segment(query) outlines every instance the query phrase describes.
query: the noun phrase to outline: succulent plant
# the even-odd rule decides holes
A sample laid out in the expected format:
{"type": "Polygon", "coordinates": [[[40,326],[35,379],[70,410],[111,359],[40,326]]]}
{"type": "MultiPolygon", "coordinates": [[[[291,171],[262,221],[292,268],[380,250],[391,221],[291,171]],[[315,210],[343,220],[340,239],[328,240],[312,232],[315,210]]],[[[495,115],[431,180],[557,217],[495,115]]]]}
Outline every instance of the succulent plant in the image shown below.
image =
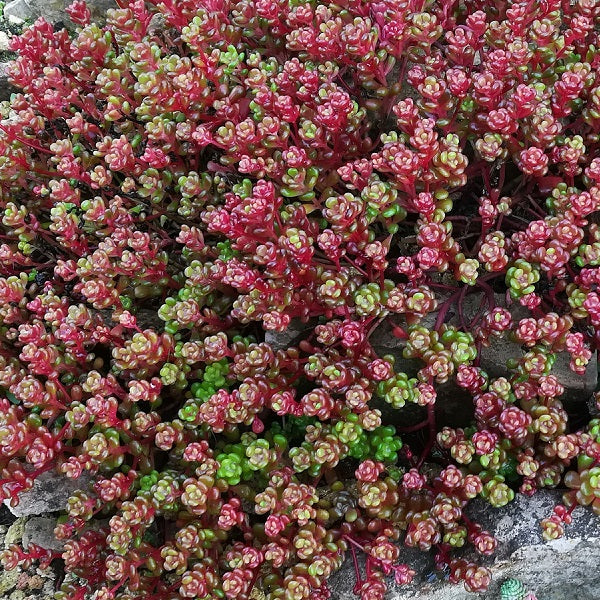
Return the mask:
{"type": "MultiPolygon", "coordinates": [[[[583,376],[600,343],[600,93],[598,56],[600,7],[594,0],[527,2],[464,0],[164,0],[119,0],[102,25],[93,23],[86,2],[76,0],[67,10],[74,27],[57,29],[41,18],[11,40],[10,81],[21,90],[0,106],[0,496],[14,503],[47,470],[78,480],[85,471],[95,480],[71,496],[54,532],[66,544],[63,554],[12,545],[0,553],[4,568],[61,559],[67,573],[56,600],[176,600],[182,598],[249,598],[259,589],[267,600],[326,600],[329,576],[348,558],[366,555],[366,575],[357,568],[355,592],[364,600],[382,600],[391,575],[401,585],[412,581],[416,572],[401,560],[401,545],[435,552],[437,570],[474,593],[489,586],[491,570],[454,552],[468,545],[484,557],[493,553],[498,541],[464,513],[477,496],[497,508],[543,487],[567,486],[565,497],[541,526],[547,539],[559,537],[579,504],[600,510],[600,429],[597,419],[572,423],[561,401],[566,385],[556,357],[567,354],[572,372],[583,376]],[[451,427],[442,417],[448,383],[472,404],[472,419],[451,427]],[[515,350],[502,377],[485,371],[485,350],[510,340],[515,350]],[[375,341],[383,330],[403,349],[390,356],[375,341]]],[[[517,583],[505,583],[507,598],[523,591],[517,583]]]]}
{"type": "Polygon", "coordinates": [[[525,586],[520,580],[513,578],[509,578],[504,581],[501,586],[500,595],[500,600],[525,600],[528,592],[525,586]]]}

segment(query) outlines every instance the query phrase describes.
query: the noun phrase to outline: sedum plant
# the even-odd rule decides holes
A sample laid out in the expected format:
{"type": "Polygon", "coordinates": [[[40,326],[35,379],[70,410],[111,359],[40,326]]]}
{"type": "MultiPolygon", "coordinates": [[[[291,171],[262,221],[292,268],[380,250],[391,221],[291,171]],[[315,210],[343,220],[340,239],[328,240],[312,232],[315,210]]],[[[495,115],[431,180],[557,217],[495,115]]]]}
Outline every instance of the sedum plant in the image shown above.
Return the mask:
{"type": "Polygon", "coordinates": [[[546,538],[558,537],[578,504],[600,512],[600,424],[585,414],[569,420],[557,357],[564,354],[579,377],[594,366],[600,320],[600,80],[600,6],[593,0],[526,2],[463,0],[119,0],[103,25],[92,23],[86,3],[77,0],[67,10],[74,27],[57,30],[41,18],[12,40],[11,82],[22,91],[2,106],[0,126],[0,497],[14,503],[47,470],[81,482],[54,530],[66,546],[63,553],[12,546],[1,553],[4,568],[61,558],[67,574],[55,598],[107,600],[247,599],[324,600],[331,596],[327,581],[348,555],[356,567],[355,593],[363,600],[381,600],[391,579],[408,585],[416,574],[404,557],[404,546],[433,552],[437,568],[475,593],[488,588],[491,572],[469,556],[493,554],[497,541],[464,511],[478,497],[496,508],[546,487],[566,487],[564,502],[542,524],[546,538]],[[485,371],[484,351],[510,341],[516,349],[504,376],[485,371]],[[465,422],[452,427],[439,416],[453,394],[473,409],[465,422]],[[378,351],[375,340],[382,330],[397,340],[402,357],[378,351]]]}

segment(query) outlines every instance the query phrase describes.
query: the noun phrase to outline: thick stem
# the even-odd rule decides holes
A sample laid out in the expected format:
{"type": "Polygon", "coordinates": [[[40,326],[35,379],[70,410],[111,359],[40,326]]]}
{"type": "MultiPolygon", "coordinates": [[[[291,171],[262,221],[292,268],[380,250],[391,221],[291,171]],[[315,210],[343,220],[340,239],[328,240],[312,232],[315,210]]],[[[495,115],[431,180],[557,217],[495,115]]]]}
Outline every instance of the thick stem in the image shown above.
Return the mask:
{"type": "Polygon", "coordinates": [[[434,327],[435,332],[439,330],[444,322],[444,320],[449,309],[452,304],[460,295],[462,290],[458,290],[443,303],[439,310],[438,315],[434,327]]]}

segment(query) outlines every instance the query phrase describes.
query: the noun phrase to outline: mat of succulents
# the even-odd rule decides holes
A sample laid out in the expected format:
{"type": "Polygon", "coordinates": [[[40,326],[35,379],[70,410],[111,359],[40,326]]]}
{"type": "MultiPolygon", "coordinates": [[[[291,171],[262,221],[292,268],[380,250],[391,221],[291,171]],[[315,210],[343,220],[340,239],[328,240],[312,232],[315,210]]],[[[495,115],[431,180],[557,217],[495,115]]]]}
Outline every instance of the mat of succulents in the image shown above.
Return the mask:
{"type": "MultiPolygon", "coordinates": [[[[42,474],[81,482],[55,525],[63,551],[11,545],[0,553],[3,567],[63,564],[55,600],[203,599],[325,600],[331,596],[327,578],[347,560],[356,567],[354,591],[362,600],[381,600],[391,584],[422,586],[406,548],[431,553],[436,576],[484,593],[494,576],[485,559],[498,547],[493,534],[466,516],[474,498],[496,508],[546,487],[564,489],[563,501],[539,524],[545,540],[560,538],[580,504],[600,513],[600,424],[595,394],[600,327],[600,3],[594,0],[336,0],[118,0],[103,23],[93,23],[86,2],[76,0],[67,9],[71,24],[54,26],[40,18],[11,39],[10,83],[19,90],[0,106],[0,497],[16,507],[42,474]]],[[[527,593],[527,582],[511,580],[502,589],[506,597],[527,593]]]]}

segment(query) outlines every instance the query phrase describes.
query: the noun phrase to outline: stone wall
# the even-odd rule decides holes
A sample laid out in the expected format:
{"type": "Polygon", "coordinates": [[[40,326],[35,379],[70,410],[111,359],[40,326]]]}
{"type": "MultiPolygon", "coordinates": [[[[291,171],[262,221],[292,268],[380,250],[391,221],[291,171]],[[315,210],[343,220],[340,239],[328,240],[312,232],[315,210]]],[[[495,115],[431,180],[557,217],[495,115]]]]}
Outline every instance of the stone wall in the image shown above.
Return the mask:
{"type": "MultiPolygon", "coordinates": [[[[467,511],[470,517],[495,535],[499,543],[495,556],[482,559],[471,554],[466,557],[480,560],[491,569],[494,579],[488,592],[480,595],[468,594],[462,585],[455,585],[437,577],[433,571],[433,554],[407,548],[402,548],[401,561],[407,561],[416,572],[415,581],[409,586],[399,587],[392,584],[387,600],[499,600],[499,589],[502,582],[511,576],[518,579],[541,600],[598,600],[600,585],[600,518],[587,509],[577,508],[574,513],[573,524],[566,526],[565,537],[548,543],[541,538],[540,521],[551,514],[553,507],[560,502],[560,491],[544,490],[530,498],[519,496],[505,507],[493,509],[485,501],[475,500],[467,511]]],[[[35,490],[24,495],[22,506],[14,512],[20,515],[16,520],[7,519],[0,510],[0,548],[11,543],[34,543],[49,549],[60,550],[63,544],[53,538],[56,513],[49,514],[66,503],[67,492],[58,490],[64,486],[64,482],[55,480],[51,487],[52,476],[46,476],[41,494],[36,494],[35,490]]],[[[51,600],[46,581],[54,581],[55,574],[48,570],[42,571],[34,567],[23,572],[15,571],[0,573],[0,600],[51,600]],[[41,588],[29,596],[24,596],[17,583],[31,580],[41,588]]],[[[351,600],[355,577],[352,561],[347,561],[339,572],[331,577],[332,600],[351,600]]]]}
{"type": "MultiPolygon", "coordinates": [[[[539,522],[552,513],[553,507],[560,502],[561,493],[557,491],[546,490],[536,494],[531,498],[520,496],[504,507],[496,510],[481,500],[474,501],[467,511],[470,517],[494,534],[499,543],[495,555],[485,559],[478,559],[491,569],[494,579],[487,593],[478,595],[466,592],[462,585],[454,585],[433,575],[433,555],[413,550],[401,552],[401,560],[407,560],[417,573],[414,582],[409,586],[399,587],[392,584],[388,600],[473,600],[477,598],[488,600],[500,600],[500,584],[507,578],[516,578],[522,581],[526,588],[536,594],[538,600],[597,600],[600,596],[600,574],[597,566],[600,560],[600,519],[587,509],[577,508],[573,514],[573,523],[565,527],[565,537],[549,542],[542,540],[539,522]]],[[[339,572],[331,578],[332,600],[351,600],[355,576],[352,564],[348,560],[339,572]]]]}
{"type": "MultiPolygon", "coordinates": [[[[72,0],[13,0],[5,3],[4,10],[4,16],[10,22],[19,25],[27,21],[34,20],[41,16],[51,23],[56,24],[65,23],[69,20],[64,10],[72,3],[72,0]]],[[[117,6],[114,0],[88,0],[87,3],[94,19],[97,20],[102,18],[108,8],[117,6]]]]}
{"type": "MultiPolygon", "coordinates": [[[[9,41],[11,36],[20,33],[23,27],[41,16],[51,23],[59,27],[70,22],[64,10],[72,3],[72,0],[14,0],[5,3],[0,1],[1,12],[0,17],[0,101],[9,99],[11,94],[16,90],[9,84],[6,72],[8,63],[15,56],[9,49],[9,41]]],[[[102,21],[108,9],[117,6],[115,0],[87,0],[94,20],[102,21]]]]}

